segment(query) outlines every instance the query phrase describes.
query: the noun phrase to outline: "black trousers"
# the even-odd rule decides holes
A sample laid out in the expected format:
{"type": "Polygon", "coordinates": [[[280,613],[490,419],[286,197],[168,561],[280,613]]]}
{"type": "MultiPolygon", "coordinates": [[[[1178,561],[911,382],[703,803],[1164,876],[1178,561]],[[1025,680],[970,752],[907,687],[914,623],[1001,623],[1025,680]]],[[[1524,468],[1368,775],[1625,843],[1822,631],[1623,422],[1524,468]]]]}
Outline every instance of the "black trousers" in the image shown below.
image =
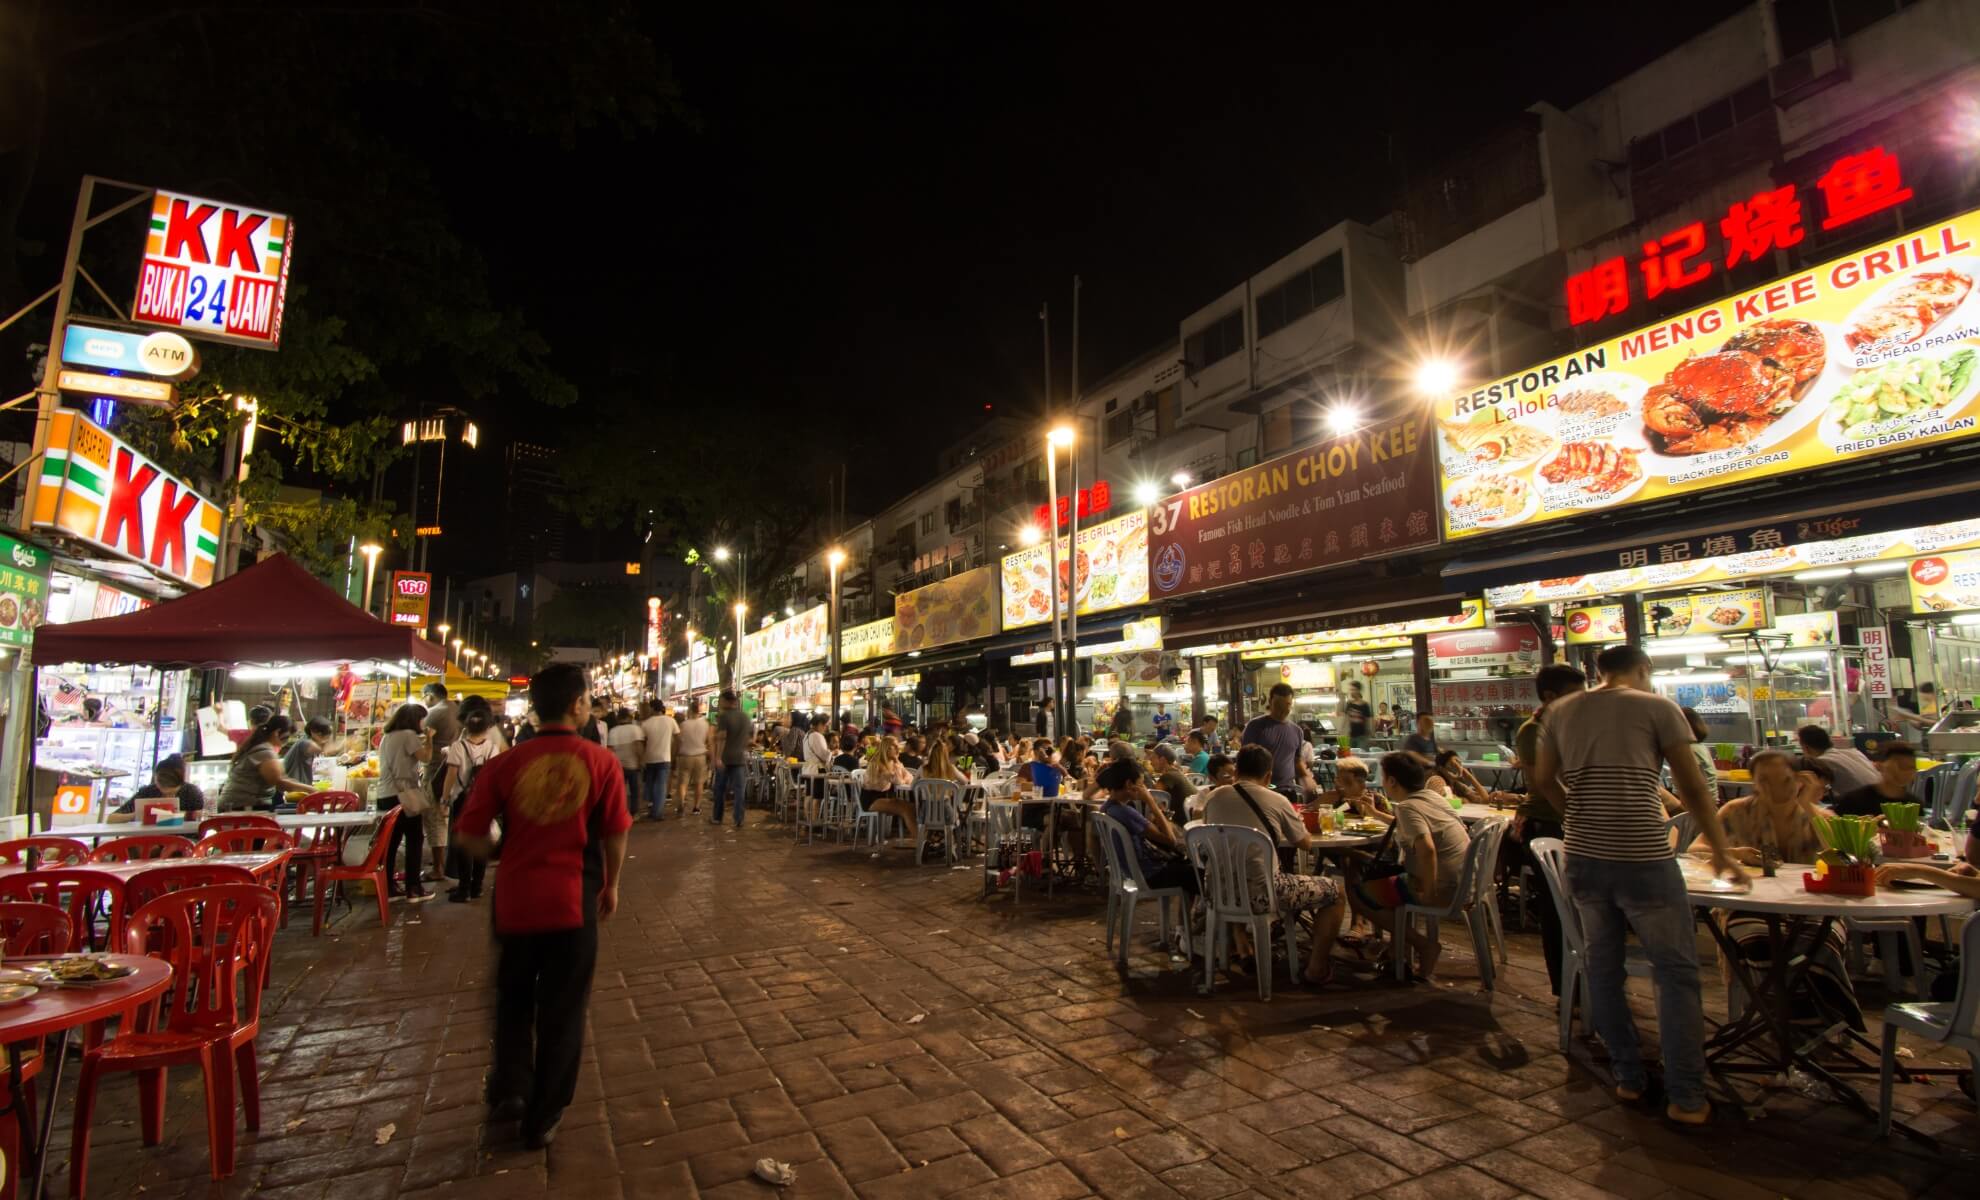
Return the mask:
{"type": "Polygon", "coordinates": [[[597,954],[596,925],[554,932],[497,935],[500,948],[494,1058],[488,1098],[492,1104],[516,1095],[526,1100],[525,1123],[539,1128],[553,1121],[573,1099],[578,1078],[589,996],[597,954]]]}
{"type": "MultiPolygon", "coordinates": [[[[388,887],[394,878],[397,859],[402,845],[406,858],[405,890],[409,892],[419,891],[424,847],[424,828],[420,818],[403,810],[394,826],[391,842],[386,853],[384,865],[388,887]]],[[[397,806],[397,798],[378,801],[378,807],[383,811],[397,806]]]]}
{"type": "Polygon", "coordinates": [[[1562,933],[1560,917],[1545,876],[1526,846],[1532,841],[1544,838],[1563,838],[1563,829],[1558,823],[1544,820],[1527,820],[1523,825],[1518,843],[1518,862],[1533,868],[1530,880],[1534,889],[1533,906],[1537,911],[1546,965],[1554,995],[1559,996],[1562,953],[1562,933]]]}

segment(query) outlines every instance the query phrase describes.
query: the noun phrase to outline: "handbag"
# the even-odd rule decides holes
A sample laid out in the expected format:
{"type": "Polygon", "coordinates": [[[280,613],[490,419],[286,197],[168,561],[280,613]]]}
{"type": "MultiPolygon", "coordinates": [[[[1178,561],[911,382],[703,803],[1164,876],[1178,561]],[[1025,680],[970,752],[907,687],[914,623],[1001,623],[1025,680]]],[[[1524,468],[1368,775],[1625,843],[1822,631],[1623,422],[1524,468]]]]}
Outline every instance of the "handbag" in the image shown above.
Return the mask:
{"type": "Polygon", "coordinates": [[[1273,842],[1281,873],[1294,873],[1297,869],[1297,848],[1281,845],[1272,825],[1263,812],[1260,806],[1249,796],[1248,791],[1242,783],[1236,783],[1234,789],[1257,816],[1261,825],[1273,842]]]}

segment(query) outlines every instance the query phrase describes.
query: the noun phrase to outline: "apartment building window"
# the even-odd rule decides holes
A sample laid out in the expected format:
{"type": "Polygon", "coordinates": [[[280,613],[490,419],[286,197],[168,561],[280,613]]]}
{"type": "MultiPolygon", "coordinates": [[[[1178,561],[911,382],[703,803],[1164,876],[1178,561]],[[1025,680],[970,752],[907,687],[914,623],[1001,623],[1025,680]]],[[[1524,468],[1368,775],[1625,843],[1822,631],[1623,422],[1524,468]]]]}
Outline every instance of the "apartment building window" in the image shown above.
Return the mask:
{"type": "Polygon", "coordinates": [[[1791,58],[1824,41],[1845,38],[1919,1],[1912,0],[1775,0],[1774,11],[1784,58],[1791,58]]]}
{"type": "Polygon", "coordinates": [[[1760,78],[1670,123],[1660,131],[1635,139],[1630,145],[1630,165],[1633,172],[1649,170],[1668,160],[1691,151],[1748,122],[1764,118],[1771,121],[1771,94],[1767,81],[1760,78]]]}
{"type": "Polygon", "coordinates": [[[1104,438],[1103,443],[1106,448],[1111,448],[1133,436],[1135,424],[1135,407],[1132,402],[1120,406],[1106,413],[1103,425],[1104,438]]]}
{"type": "Polygon", "coordinates": [[[1294,405],[1287,404],[1264,414],[1261,419],[1261,453],[1264,458],[1274,457],[1291,448],[1293,437],[1293,425],[1294,405]]]}
{"type": "Polygon", "coordinates": [[[1185,339],[1185,356],[1191,373],[1199,372],[1211,365],[1240,351],[1244,344],[1243,309],[1233,310],[1203,329],[1185,339]]]}
{"type": "Polygon", "coordinates": [[[1282,329],[1344,294],[1344,270],[1342,253],[1336,251],[1256,297],[1258,335],[1262,338],[1282,329]]]}
{"type": "Polygon", "coordinates": [[[919,521],[919,532],[923,535],[933,534],[935,522],[935,514],[932,510],[921,514],[919,521]]]}
{"type": "Polygon", "coordinates": [[[1176,425],[1178,408],[1178,386],[1173,384],[1154,394],[1157,415],[1156,432],[1159,437],[1166,437],[1174,431],[1176,425]]]}

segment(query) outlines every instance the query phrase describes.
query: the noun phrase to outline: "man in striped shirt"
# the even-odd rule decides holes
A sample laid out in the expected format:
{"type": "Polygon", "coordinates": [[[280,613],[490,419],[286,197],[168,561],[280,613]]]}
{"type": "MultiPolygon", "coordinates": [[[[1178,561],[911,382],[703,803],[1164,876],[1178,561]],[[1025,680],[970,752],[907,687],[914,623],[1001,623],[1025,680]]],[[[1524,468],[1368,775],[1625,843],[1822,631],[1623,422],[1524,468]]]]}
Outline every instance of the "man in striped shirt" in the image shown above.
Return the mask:
{"type": "Polygon", "coordinates": [[[1607,648],[1596,659],[1602,685],[1550,705],[1532,784],[1564,809],[1565,885],[1579,912],[1585,939],[1591,1022],[1609,1052],[1619,1099],[1641,1099],[1648,1082],[1624,989],[1625,934],[1633,931],[1651,961],[1668,1102],[1666,1116],[1685,1124],[1704,1124],[1711,1110],[1704,1093],[1703,1024],[1693,911],[1665,828],[1666,814],[1659,792],[1661,767],[1668,764],[1674,785],[1711,850],[1714,869],[1741,881],[1704,778],[1690,749],[1692,733],[1678,705],[1652,691],[1650,657],[1641,648],[1625,645],[1607,648]]]}

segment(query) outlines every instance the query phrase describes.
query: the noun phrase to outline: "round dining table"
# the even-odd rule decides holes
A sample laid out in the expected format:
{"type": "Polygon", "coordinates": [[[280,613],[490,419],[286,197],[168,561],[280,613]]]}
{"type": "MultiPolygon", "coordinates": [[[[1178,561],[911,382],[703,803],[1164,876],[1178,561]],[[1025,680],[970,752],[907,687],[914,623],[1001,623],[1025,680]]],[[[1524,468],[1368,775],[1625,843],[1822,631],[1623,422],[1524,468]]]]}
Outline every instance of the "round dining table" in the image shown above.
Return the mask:
{"type": "Polygon", "coordinates": [[[1877,1110],[1840,1076],[1844,1073],[1873,1073],[1878,1068],[1850,1054],[1850,1043],[1875,1055],[1881,1049],[1849,1027],[1810,984],[1807,976],[1837,922],[1970,916],[1980,903],[1937,886],[1883,885],[1867,896],[1808,891],[1805,877],[1816,871],[1813,865],[1781,864],[1774,875],[1749,876],[1747,891],[1717,879],[1707,863],[1687,856],[1678,858],[1689,900],[1697,908],[1762,918],[1769,932],[1768,962],[1751,964],[1717,919],[1704,922],[1745,996],[1745,1011],[1733,1014],[1706,1042],[1707,1066],[1723,1080],[1736,1073],[1782,1076],[1797,1067],[1822,1080],[1843,1101],[1873,1119],[1877,1110]],[[1796,1001],[1815,1003],[1829,1029],[1843,1031],[1840,1041],[1796,1035],[1794,1015],[1796,1001]],[[1817,1060],[1815,1052],[1833,1043],[1847,1061],[1836,1063],[1817,1060]]]}
{"type": "MultiPolygon", "coordinates": [[[[163,960],[137,955],[103,955],[106,961],[135,968],[129,976],[97,983],[42,988],[26,999],[0,1008],[0,1043],[5,1046],[9,1071],[7,1102],[18,1115],[26,1112],[23,1072],[24,1050],[45,1048],[46,1039],[57,1038],[60,1045],[44,1063],[49,1079],[39,1130],[22,1121],[23,1163],[31,1163],[34,1174],[33,1200],[41,1198],[45,1174],[45,1153],[53,1127],[61,1078],[74,1029],[121,1017],[129,1025],[139,1008],[160,998],[171,982],[172,968],[163,960]]],[[[22,967],[46,958],[7,958],[5,966],[22,967]]]]}

